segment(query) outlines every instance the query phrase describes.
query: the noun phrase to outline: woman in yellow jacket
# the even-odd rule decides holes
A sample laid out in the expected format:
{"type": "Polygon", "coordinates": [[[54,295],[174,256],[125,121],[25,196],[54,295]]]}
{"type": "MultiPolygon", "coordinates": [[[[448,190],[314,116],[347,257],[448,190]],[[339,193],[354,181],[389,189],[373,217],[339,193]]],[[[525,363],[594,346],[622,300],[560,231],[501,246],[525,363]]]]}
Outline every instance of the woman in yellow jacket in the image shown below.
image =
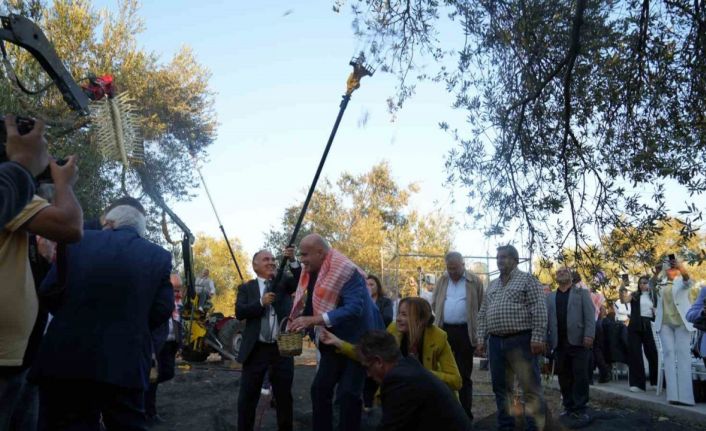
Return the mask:
{"type": "MultiPolygon", "coordinates": [[[[391,323],[386,330],[397,339],[403,356],[414,356],[428,370],[440,379],[453,391],[458,391],[462,384],[461,377],[450,346],[447,340],[447,333],[442,329],[433,325],[433,318],[431,308],[428,302],[422,298],[416,297],[409,297],[400,300],[396,321],[391,323]]],[[[337,347],[340,352],[353,359],[357,359],[355,352],[355,346],[340,339],[324,329],[319,333],[319,342],[337,347]]]]}

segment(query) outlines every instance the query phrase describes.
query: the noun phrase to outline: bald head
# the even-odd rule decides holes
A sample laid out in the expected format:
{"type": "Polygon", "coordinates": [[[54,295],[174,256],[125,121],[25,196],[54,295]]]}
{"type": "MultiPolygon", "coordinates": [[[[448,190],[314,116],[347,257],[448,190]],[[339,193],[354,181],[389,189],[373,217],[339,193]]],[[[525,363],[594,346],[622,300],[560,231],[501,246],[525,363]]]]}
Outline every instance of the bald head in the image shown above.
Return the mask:
{"type": "Polygon", "coordinates": [[[324,238],[317,234],[311,234],[306,236],[301,240],[299,248],[300,250],[300,259],[306,270],[311,273],[317,273],[321,267],[325,257],[330,249],[328,242],[324,238]]]}
{"type": "Polygon", "coordinates": [[[302,239],[300,243],[300,247],[304,246],[319,247],[323,249],[327,253],[330,248],[328,243],[323,237],[318,234],[309,234],[302,239]]]}

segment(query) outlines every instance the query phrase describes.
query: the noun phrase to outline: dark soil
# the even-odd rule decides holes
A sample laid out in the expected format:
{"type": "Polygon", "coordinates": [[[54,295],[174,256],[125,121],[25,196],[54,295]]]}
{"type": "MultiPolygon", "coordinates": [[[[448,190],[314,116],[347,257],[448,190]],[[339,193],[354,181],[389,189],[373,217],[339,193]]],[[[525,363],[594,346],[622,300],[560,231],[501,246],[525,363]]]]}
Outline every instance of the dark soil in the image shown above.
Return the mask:
{"type": "MultiPolygon", "coordinates": [[[[236,365],[230,365],[220,362],[207,362],[202,364],[181,364],[173,380],[160,385],[158,395],[159,413],[167,422],[152,429],[156,431],[189,430],[212,431],[237,430],[237,400],[240,378],[240,372],[236,365]]],[[[583,430],[620,431],[636,430],[645,431],[675,431],[706,430],[706,425],[687,423],[650,412],[627,409],[591,401],[592,414],[597,418],[583,430]]],[[[311,429],[311,406],[309,390],[315,372],[313,353],[297,358],[293,388],[294,402],[294,430],[307,431],[311,429]]],[[[474,369],[474,399],[475,431],[495,430],[495,405],[490,386],[488,372],[474,369]]],[[[260,431],[276,431],[275,410],[270,407],[270,397],[261,397],[257,416],[261,418],[260,431]]],[[[560,409],[560,398],[557,391],[548,388],[545,394],[550,411],[556,416],[560,409]]],[[[362,431],[373,431],[381,412],[377,409],[364,417],[362,431]]],[[[568,429],[551,419],[549,429],[561,430],[568,429]]]]}

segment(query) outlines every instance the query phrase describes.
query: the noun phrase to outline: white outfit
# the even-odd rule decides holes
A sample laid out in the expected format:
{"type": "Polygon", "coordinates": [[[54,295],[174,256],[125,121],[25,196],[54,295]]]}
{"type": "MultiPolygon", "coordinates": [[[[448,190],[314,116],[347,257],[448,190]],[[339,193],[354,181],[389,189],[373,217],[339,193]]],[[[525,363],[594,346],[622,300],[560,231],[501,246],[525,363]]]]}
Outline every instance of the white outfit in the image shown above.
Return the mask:
{"type": "Polygon", "coordinates": [[[626,324],[630,317],[631,312],[631,308],[630,303],[623,303],[620,301],[616,301],[614,304],[615,320],[622,323],[622,324],[626,324]]]}
{"type": "Polygon", "coordinates": [[[694,398],[692,382],[690,343],[691,339],[691,334],[694,330],[693,326],[686,318],[686,314],[690,307],[689,296],[689,282],[685,282],[680,275],[672,281],[672,294],[675,305],[684,324],[676,327],[662,323],[664,312],[664,301],[661,295],[658,300],[655,322],[662,344],[664,356],[664,368],[667,387],[667,400],[679,402],[690,405],[694,405],[694,398]]]}

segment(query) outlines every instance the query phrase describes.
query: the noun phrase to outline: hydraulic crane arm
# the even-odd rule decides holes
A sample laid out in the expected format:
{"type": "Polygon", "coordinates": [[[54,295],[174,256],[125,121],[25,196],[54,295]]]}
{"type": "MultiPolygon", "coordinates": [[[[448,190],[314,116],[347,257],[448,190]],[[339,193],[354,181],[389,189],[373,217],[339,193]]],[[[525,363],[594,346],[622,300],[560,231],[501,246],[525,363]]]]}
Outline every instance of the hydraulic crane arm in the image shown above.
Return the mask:
{"type": "Polygon", "coordinates": [[[76,111],[83,115],[88,115],[89,99],[82,89],[73,78],[59,58],[54,48],[42,31],[33,21],[20,15],[12,14],[8,16],[0,16],[2,27],[0,31],[0,39],[21,47],[28,51],[39,63],[59,89],[65,101],[71,109],[76,111]]]}

